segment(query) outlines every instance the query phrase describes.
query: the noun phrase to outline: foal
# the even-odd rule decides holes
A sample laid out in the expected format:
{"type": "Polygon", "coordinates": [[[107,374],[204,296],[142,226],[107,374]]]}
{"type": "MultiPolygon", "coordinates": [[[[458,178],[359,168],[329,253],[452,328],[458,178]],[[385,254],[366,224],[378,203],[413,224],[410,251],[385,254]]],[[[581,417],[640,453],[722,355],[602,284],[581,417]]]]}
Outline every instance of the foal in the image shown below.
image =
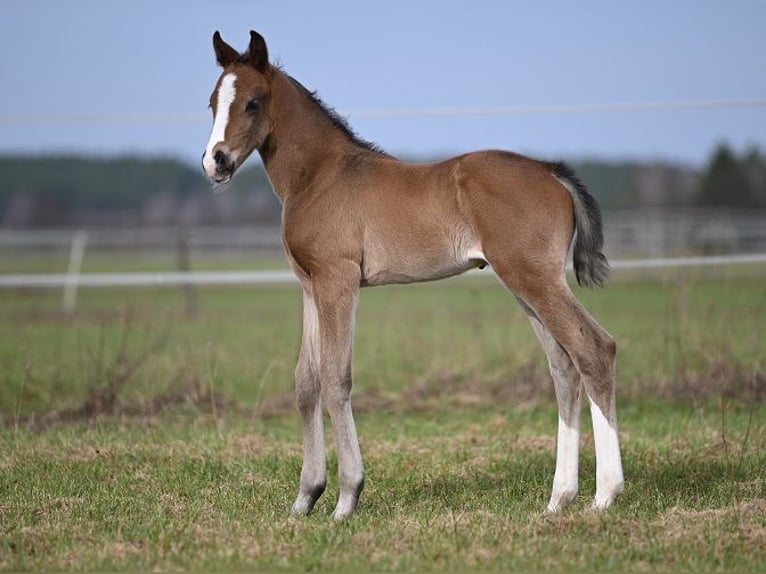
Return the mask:
{"type": "Polygon", "coordinates": [[[270,64],[264,39],[252,30],[248,51],[240,54],[214,33],[213,42],[217,63],[224,69],[209,100],[214,119],[211,136],[201,163],[217,190],[224,187],[254,149],[259,152],[274,191],[282,203],[283,249],[303,289],[303,334],[295,376],[297,403],[303,422],[303,461],[299,492],[291,511],[300,515],[309,513],[327,484],[322,408],[328,410],[337,444],[340,495],[332,517],[340,519],[354,511],[364,484],[364,471],[350,402],[354,319],[359,287],[436,280],[489,264],[503,284],[516,295],[546,353],[559,407],[556,468],[548,511],[557,511],[572,501],[578,490],[580,390],[584,386],[591,408],[596,454],[596,508],[608,508],[624,487],[615,409],[615,341],[575,299],[565,279],[565,262],[572,239],[574,267],[579,284],[600,285],[607,276],[600,211],[594,199],[565,164],[541,162],[505,151],[480,151],[436,163],[414,164],[402,162],[355,136],[343,119],[283,70],[270,64]]]}

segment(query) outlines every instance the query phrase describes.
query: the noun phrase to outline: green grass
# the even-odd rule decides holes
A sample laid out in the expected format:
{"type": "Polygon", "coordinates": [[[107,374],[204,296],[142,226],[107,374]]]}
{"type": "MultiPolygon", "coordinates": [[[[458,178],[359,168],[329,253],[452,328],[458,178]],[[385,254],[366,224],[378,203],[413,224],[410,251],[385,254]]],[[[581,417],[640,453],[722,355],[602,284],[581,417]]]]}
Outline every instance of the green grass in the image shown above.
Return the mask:
{"type": "Polygon", "coordinates": [[[300,333],[300,294],[296,287],[207,288],[195,290],[196,311],[188,314],[183,292],[176,288],[82,289],[75,317],[62,314],[60,291],[5,291],[0,299],[0,510],[0,569],[136,569],[435,570],[477,568],[509,570],[765,570],[766,546],[766,406],[763,401],[766,364],[766,286],[761,275],[731,273],[715,279],[685,271],[647,280],[616,280],[605,290],[576,292],[584,303],[618,340],[618,397],[627,491],[608,513],[591,513],[595,465],[588,417],[584,416],[580,495],[571,510],[552,517],[541,515],[550,492],[554,464],[556,411],[542,353],[514,299],[493,280],[465,278],[427,285],[363,290],[358,313],[354,398],[368,481],[357,515],[338,525],[329,519],[337,494],[336,457],[330,454],[330,485],[310,518],[288,517],[300,470],[300,424],[291,402],[292,375],[300,333]]]}
{"type": "MultiPolygon", "coordinates": [[[[105,384],[124,363],[139,363],[124,387],[125,397],[134,399],[191,385],[215,390],[245,405],[258,405],[289,392],[300,338],[301,299],[298,287],[246,287],[204,288],[195,290],[196,312],[187,315],[183,290],[167,288],[80,289],[77,314],[71,318],[61,312],[61,291],[4,291],[0,304],[0,358],[0,412],[24,418],[81,403],[91,386],[105,384]]],[[[544,357],[528,323],[514,299],[492,279],[462,278],[433,284],[363,290],[358,312],[355,354],[356,393],[399,394],[414,387],[430,389],[446,384],[469,391],[550,395],[544,357]]],[[[679,395],[686,400],[741,393],[766,371],[766,288],[762,278],[695,279],[689,276],[681,281],[616,282],[604,290],[578,290],[578,296],[618,341],[618,381],[620,397],[679,395]]]]}
{"type": "Polygon", "coordinates": [[[763,482],[765,432],[761,422],[766,410],[724,405],[723,410],[660,406],[647,403],[629,405],[621,410],[627,491],[611,511],[599,514],[587,509],[594,490],[592,440],[584,440],[581,493],[572,510],[550,518],[541,515],[552,479],[555,411],[550,405],[518,411],[510,407],[487,407],[400,417],[392,411],[369,412],[358,417],[369,482],[356,516],[341,524],[331,523],[330,514],[336,493],[335,476],[312,516],[302,520],[288,517],[300,467],[299,430],[293,417],[261,420],[172,416],[149,422],[106,420],[36,433],[7,430],[1,435],[3,448],[0,565],[6,569],[266,569],[437,570],[476,567],[510,570],[564,569],[763,570],[766,510],[763,482]]]}

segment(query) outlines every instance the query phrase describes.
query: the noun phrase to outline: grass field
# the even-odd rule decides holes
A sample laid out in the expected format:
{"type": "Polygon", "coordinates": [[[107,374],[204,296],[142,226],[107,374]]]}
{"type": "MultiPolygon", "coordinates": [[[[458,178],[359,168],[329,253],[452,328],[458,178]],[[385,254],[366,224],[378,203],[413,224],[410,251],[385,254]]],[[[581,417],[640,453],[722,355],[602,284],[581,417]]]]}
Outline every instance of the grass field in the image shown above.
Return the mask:
{"type": "Polygon", "coordinates": [[[357,515],[338,525],[329,520],[337,490],[335,458],[330,456],[330,485],[311,516],[303,520],[288,517],[300,470],[300,426],[291,397],[292,375],[300,333],[300,295],[296,287],[204,288],[189,294],[174,288],[81,290],[76,316],[62,314],[60,291],[7,291],[0,294],[0,567],[4,569],[342,569],[437,570],[477,567],[510,570],[765,570],[766,566],[766,405],[766,285],[763,275],[726,270],[714,280],[690,269],[645,279],[618,275],[606,290],[577,291],[584,303],[618,340],[618,396],[627,490],[610,512],[596,513],[587,510],[595,489],[592,438],[585,415],[580,495],[570,511],[544,517],[554,466],[556,409],[543,355],[516,301],[492,280],[463,278],[433,284],[362,291],[356,340],[354,400],[368,481],[357,515]]]}

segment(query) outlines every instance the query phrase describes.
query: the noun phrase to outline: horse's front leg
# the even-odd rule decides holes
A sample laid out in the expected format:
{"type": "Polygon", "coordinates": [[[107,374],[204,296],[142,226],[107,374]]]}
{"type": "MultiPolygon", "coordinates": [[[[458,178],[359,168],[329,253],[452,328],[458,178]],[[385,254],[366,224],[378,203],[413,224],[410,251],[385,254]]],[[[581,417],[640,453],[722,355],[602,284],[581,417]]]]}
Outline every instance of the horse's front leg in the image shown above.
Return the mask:
{"type": "Polygon", "coordinates": [[[304,288],[303,301],[303,336],[295,376],[297,405],[301,414],[303,426],[303,464],[301,473],[299,493],[292,507],[292,513],[296,515],[304,515],[309,513],[326,487],[326,468],[325,447],[319,373],[319,339],[317,311],[310,288],[304,288]]]}
{"type": "Polygon", "coordinates": [[[320,374],[322,399],[330,415],[337,446],[339,474],[339,499],[332,517],[337,520],[345,517],[354,511],[364,485],[364,470],[350,400],[352,381],[352,359],[354,319],[361,273],[359,267],[350,262],[333,263],[333,268],[312,275],[312,285],[319,318],[320,362],[320,374]]]}

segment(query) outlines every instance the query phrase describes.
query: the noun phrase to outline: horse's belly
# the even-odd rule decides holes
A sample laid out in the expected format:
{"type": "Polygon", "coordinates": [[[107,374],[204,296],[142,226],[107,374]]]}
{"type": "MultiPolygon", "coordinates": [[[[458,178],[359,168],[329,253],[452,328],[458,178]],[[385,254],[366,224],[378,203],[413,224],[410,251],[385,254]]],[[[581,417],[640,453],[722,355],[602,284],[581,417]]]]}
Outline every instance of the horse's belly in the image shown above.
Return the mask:
{"type": "Polygon", "coordinates": [[[422,250],[412,249],[405,250],[391,249],[384,253],[366,253],[363,263],[363,270],[362,284],[370,286],[389,284],[401,284],[436,280],[457,275],[475,267],[484,267],[487,263],[480,248],[455,248],[422,250]]]}

